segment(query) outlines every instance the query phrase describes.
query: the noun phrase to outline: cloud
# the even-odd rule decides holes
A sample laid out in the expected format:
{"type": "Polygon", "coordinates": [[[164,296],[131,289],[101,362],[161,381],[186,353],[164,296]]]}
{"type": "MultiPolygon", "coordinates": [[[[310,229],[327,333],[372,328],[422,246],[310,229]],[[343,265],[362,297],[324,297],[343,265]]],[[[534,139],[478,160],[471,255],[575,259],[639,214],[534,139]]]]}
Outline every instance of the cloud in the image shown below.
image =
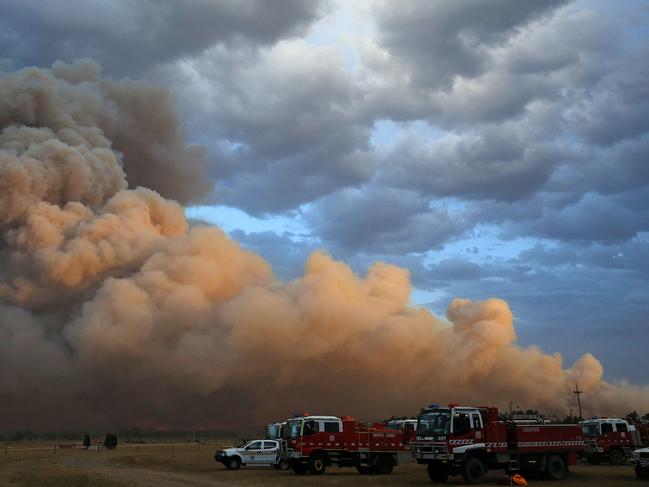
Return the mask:
{"type": "Polygon", "coordinates": [[[460,215],[454,215],[444,207],[430,208],[427,199],[422,198],[412,191],[395,189],[378,185],[366,187],[342,190],[315,203],[305,214],[305,218],[315,233],[320,236],[328,247],[352,254],[359,251],[377,254],[400,254],[414,252],[423,252],[433,248],[440,248],[449,239],[460,236],[466,230],[466,223],[460,215]]]}
{"type": "Polygon", "coordinates": [[[468,1],[464,2],[443,1],[439,2],[414,1],[398,6],[388,1],[380,2],[376,13],[380,42],[396,58],[411,70],[413,86],[442,87],[450,85],[455,77],[474,78],[487,70],[488,59],[485,55],[486,48],[506,41],[518,28],[566,3],[562,1],[542,1],[522,6],[517,2],[508,0],[493,2],[468,1]]]}
{"type": "Polygon", "coordinates": [[[2,3],[0,10],[0,25],[5,33],[0,53],[0,59],[4,57],[17,67],[25,65],[49,66],[56,60],[72,61],[80,57],[91,57],[100,61],[110,74],[124,75],[143,71],[157,64],[198,55],[207,48],[216,44],[235,44],[239,42],[254,45],[272,44],[283,37],[303,32],[320,14],[324,4],[318,1],[308,2],[284,0],[274,4],[256,0],[211,2],[204,0],[196,0],[181,4],[170,0],[132,2],[116,0],[94,4],[76,0],[68,1],[57,0],[46,5],[34,0],[12,1],[2,3]]]}

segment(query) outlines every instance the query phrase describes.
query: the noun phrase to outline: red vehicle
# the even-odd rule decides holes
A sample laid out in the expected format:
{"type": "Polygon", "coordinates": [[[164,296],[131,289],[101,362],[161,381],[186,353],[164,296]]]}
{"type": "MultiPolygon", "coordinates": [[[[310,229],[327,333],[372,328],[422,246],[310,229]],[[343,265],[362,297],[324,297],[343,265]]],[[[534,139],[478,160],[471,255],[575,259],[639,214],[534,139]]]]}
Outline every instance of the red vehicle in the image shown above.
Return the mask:
{"type": "Polygon", "coordinates": [[[318,416],[305,415],[287,420],[287,424],[284,433],[286,455],[290,468],[297,474],[310,473],[316,475],[324,473],[327,466],[334,465],[341,467],[356,467],[359,472],[367,474],[389,474],[398,463],[398,452],[407,452],[409,448],[403,441],[403,431],[390,429],[380,424],[375,424],[372,428],[357,422],[352,417],[318,416]]]}
{"type": "Polygon", "coordinates": [[[632,451],[642,445],[640,435],[635,426],[622,419],[616,418],[593,418],[580,423],[582,428],[585,441],[585,451],[588,462],[595,465],[603,461],[608,461],[612,464],[619,465],[626,463],[626,460],[632,458],[632,451]]]}
{"type": "Polygon", "coordinates": [[[567,476],[569,466],[577,463],[577,454],[584,451],[584,443],[581,428],[577,425],[557,425],[531,421],[519,422],[500,419],[497,407],[462,407],[452,404],[445,408],[434,406],[423,409],[418,418],[416,441],[411,442],[411,454],[419,464],[427,464],[429,477],[434,482],[445,482],[450,475],[462,475],[466,483],[473,484],[481,483],[488,469],[503,469],[509,472],[535,470],[544,472],[550,479],[557,480],[567,476]]]}

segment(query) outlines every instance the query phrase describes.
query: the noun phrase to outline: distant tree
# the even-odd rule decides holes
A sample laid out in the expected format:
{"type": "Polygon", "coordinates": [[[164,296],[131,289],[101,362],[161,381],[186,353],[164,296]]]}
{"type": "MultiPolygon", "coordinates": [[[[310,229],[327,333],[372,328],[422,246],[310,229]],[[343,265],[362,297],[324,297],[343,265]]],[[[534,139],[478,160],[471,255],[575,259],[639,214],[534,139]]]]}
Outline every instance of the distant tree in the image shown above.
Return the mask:
{"type": "Polygon", "coordinates": [[[645,414],[642,418],[646,420],[649,420],[649,413],[645,414]]]}
{"type": "Polygon", "coordinates": [[[104,443],[104,447],[108,450],[112,450],[116,448],[118,443],[118,439],[116,434],[108,433],[105,438],[104,443]]]}
{"type": "Polygon", "coordinates": [[[628,421],[633,422],[638,422],[640,419],[640,417],[637,411],[634,410],[633,412],[629,413],[628,413],[626,417],[628,421]]]}
{"type": "Polygon", "coordinates": [[[13,434],[12,439],[14,442],[18,442],[23,441],[24,437],[24,433],[19,431],[18,431],[13,434]]]}
{"type": "Polygon", "coordinates": [[[87,433],[84,437],[83,444],[83,445],[87,450],[91,445],[91,440],[89,435],[87,433]]]}

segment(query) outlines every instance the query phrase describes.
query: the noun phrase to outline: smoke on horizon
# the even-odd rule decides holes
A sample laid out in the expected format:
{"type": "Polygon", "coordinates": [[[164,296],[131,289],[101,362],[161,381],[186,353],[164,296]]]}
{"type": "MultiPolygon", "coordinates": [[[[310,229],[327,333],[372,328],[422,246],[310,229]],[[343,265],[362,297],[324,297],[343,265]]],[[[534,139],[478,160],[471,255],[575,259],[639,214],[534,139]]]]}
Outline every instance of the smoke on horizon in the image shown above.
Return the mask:
{"type": "Polygon", "coordinates": [[[411,286],[407,270],[376,262],[363,278],[321,251],[310,255],[302,278],[280,283],[265,260],[241,247],[217,227],[188,227],[182,205],[210,192],[202,150],[185,144],[170,96],[164,89],[141,82],[103,79],[98,64],[85,60],[70,64],[56,63],[52,69],[32,68],[0,76],[0,397],[2,430],[80,428],[88,425],[113,426],[225,427],[285,417],[295,411],[349,414],[366,419],[414,413],[424,404],[446,401],[506,405],[511,399],[522,406],[565,415],[575,400],[570,392],[576,380],[584,391],[586,414],[619,414],[632,410],[649,411],[649,387],[604,381],[602,364],[589,353],[567,368],[560,355],[517,345],[512,313],[505,301],[494,299],[478,302],[455,298],[442,321],[425,309],[409,306],[411,286]]]}

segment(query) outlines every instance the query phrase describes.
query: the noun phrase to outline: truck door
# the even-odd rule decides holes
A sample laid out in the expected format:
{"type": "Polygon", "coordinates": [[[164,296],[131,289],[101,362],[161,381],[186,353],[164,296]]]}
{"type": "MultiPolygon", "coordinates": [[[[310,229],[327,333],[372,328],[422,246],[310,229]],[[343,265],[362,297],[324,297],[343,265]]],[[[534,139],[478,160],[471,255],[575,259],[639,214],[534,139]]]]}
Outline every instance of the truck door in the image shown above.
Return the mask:
{"type": "Polygon", "coordinates": [[[260,457],[263,457],[263,446],[262,441],[253,441],[244,447],[240,454],[244,463],[248,465],[253,465],[261,463],[260,457]]]}
{"type": "Polygon", "coordinates": [[[451,440],[452,444],[460,445],[465,444],[473,443],[473,435],[471,423],[470,412],[462,411],[457,411],[453,413],[453,439],[451,440]]]}
{"type": "Polygon", "coordinates": [[[481,415],[478,413],[472,413],[471,416],[473,431],[473,436],[477,443],[481,443],[485,442],[484,430],[482,424],[481,415]]]}

